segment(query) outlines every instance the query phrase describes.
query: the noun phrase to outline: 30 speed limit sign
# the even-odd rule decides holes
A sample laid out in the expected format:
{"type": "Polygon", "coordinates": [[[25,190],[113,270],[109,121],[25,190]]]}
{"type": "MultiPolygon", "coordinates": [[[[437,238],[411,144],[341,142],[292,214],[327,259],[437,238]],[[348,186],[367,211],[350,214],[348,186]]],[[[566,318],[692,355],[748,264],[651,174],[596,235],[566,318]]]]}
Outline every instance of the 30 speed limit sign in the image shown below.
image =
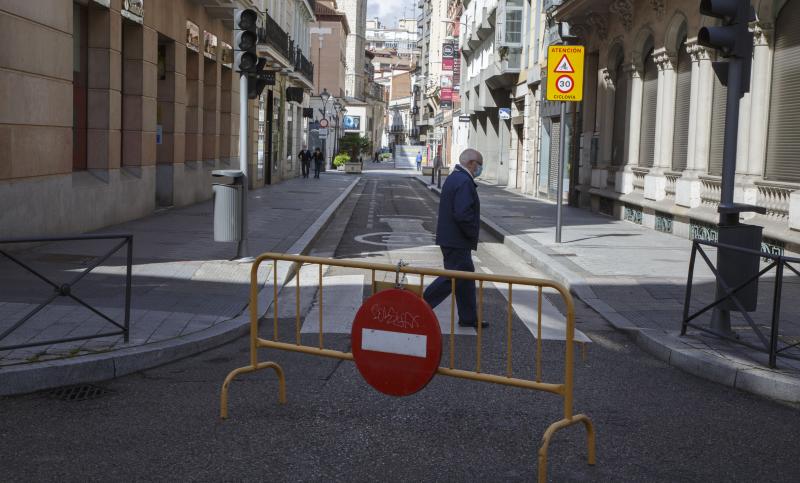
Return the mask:
{"type": "Polygon", "coordinates": [[[577,102],[583,99],[584,46],[549,46],[548,51],[548,67],[547,100],[554,101],[564,101],[577,102]]]}

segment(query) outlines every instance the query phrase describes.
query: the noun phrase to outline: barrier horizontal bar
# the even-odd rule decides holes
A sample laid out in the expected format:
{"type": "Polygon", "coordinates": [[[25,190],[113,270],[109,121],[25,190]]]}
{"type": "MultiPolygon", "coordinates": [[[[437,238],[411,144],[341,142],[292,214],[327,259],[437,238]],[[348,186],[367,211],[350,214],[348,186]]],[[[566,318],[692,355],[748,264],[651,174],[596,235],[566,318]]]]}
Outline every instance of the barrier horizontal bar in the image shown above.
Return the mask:
{"type": "Polygon", "coordinates": [[[566,297],[569,292],[563,285],[552,280],[501,275],[473,272],[469,272],[429,268],[404,266],[400,267],[391,264],[334,259],[299,255],[290,255],[274,253],[264,253],[256,258],[252,269],[255,274],[261,262],[274,260],[310,264],[379,271],[450,278],[455,277],[462,280],[482,281],[531,286],[539,286],[554,289],[566,297]]]}
{"type": "Polygon", "coordinates": [[[548,392],[558,395],[564,395],[564,384],[558,384],[544,383],[521,379],[513,378],[497,375],[439,367],[437,371],[437,374],[458,378],[473,380],[521,388],[537,390],[548,392]]]}
{"type": "MultiPolygon", "coordinates": [[[[439,367],[436,373],[446,376],[479,381],[527,389],[539,390],[559,395],[564,395],[564,384],[542,383],[528,380],[462,370],[439,367]]],[[[258,347],[275,349],[343,360],[355,360],[352,353],[328,349],[320,349],[316,347],[292,344],[292,343],[277,342],[266,339],[258,338],[258,347]]]]}

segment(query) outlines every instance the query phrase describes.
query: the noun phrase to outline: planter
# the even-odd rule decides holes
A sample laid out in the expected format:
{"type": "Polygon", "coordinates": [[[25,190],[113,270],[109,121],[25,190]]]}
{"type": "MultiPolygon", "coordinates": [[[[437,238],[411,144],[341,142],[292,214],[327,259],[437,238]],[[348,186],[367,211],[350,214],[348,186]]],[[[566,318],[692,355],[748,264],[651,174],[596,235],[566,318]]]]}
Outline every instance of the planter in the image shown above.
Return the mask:
{"type": "Polygon", "coordinates": [[[344,169],[345,173],[353,173],[357,174],[362,172],[362,164],[357,162],[355,163],[346,163],[344,169]]]}
{"type": "Polygon", "coordinates": [[[336,167],[336,170],[339,171],[345,171],[345,166],[341,165],[343,166],[340,166],[336,167]]]}
{"type": "Polygon", "coordinates": [[[433,174],[434,168],[431,166],[423,166],[422,169],[422,175],[425,176],[430,176],[433,174]]]}

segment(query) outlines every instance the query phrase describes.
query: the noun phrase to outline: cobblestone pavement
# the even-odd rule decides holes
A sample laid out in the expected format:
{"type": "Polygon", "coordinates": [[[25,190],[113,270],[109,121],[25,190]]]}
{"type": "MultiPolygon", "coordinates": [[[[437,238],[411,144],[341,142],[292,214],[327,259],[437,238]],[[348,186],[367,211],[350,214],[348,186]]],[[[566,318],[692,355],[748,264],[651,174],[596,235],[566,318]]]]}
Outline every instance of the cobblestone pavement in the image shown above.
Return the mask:
{"type": "MultiPolygon", "coordinates": [[[[236,244],[213,242],[213,205],[211,200],[186,207],[165,210],[144,218],[98,231],[104,234],[125,233],[134,235],[131,325],[130,341],[126,345],[121,335],[5,351],[0,351],[0,367],[104,352],[162,341],[195,333],[237,316],[246,307],[251,263],[231,260],[236,254],[236,244]]],[[[253,253],[288,250],[352,182],[354,178],[339,174],[325,174],[319,179],[295,179],[249,192],[250,247],[253,253]]],[[[58,339],[96,335],[119,330],[112,324],[79,303],[60,296],[0,342],[1,347],[58,339]]],[[[58,284],[64,283],[79,274],[98,256],[113,247],[116,241],[93,240],[72,242],[58,242],[15,250],[14,255],[58,284]]],[[[0,259],[0,335],[53,294],[53,288],[4,257],[0,259]]],[[[124,321],[125,265],[125,247],[74,286],[72,293],[120,325],[124,321]]],[[[272,268],[267,263],[260,268],[259,278],[265,281],[272,268]]]]}

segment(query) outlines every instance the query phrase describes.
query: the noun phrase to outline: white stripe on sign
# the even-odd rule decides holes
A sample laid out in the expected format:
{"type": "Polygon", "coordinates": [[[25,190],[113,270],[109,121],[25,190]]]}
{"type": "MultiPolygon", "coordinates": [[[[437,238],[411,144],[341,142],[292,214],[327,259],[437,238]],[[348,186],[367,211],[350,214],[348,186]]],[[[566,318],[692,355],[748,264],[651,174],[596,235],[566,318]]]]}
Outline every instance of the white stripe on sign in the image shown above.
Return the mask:
{"type": "Polygon", "coordinates": [[[425,358],[427,354],[427,336],[423,335],[368,329],[364,328],[362,331],[362,339],[361,346],[362,350],[366,350],[417,357],[425,358]]]}

